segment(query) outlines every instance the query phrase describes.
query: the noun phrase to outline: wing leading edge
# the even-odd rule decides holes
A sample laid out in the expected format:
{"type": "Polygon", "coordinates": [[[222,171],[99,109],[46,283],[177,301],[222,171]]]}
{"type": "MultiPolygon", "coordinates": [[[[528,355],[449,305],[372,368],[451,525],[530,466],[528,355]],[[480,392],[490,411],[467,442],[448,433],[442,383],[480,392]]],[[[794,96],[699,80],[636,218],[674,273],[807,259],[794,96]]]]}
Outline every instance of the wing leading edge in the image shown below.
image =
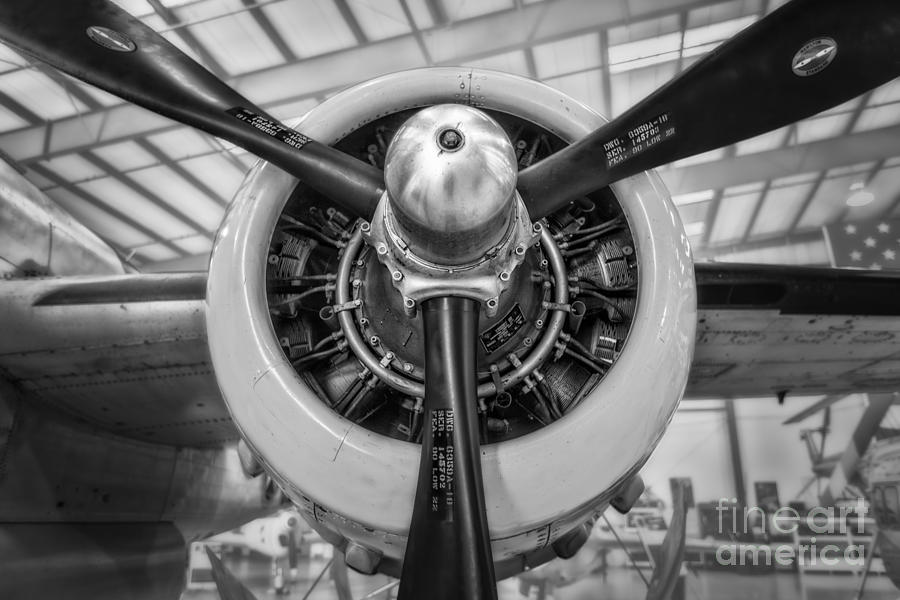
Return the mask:
{"type": "Polygon", "coordinates": [[[210,363],[204,317],[205,273],[172,275],[134,275],[14,281],[1,282],[0,309],[0,376],[12,382],[27,399],[44,402],[70,415],[118,435],[149,442],[198,447],[219,445],[238,437],[222,399],[210,363]]]}
{"type": "Polygon", "coordinates": [[[698,317],[697,344],[686,395],[690,397],[738,397],[767,396],[782,393],[811,394],[851,392],[893,392],[900,388],[900,273],[820,268],[710,263],[697,263],[696,268],[698,291],[698,317]]]}

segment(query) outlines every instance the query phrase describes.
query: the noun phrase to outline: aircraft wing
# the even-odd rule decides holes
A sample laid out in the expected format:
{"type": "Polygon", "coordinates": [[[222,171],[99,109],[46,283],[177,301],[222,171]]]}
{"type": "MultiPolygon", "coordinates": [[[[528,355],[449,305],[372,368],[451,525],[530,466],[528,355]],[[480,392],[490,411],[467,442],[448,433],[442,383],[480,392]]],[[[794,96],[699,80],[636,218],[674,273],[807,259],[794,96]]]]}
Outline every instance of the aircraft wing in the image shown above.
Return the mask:
{"type": "Polygon", "coordinates": [[[893,392],[900,387],[900,273],[843,269],[708,263],[695,264],[698,289],[698,316],[697,343],[686,395],[690,397],[740,397],[773,395],[784,392],[806,395],[845,392],[893,392]]]}
{"type": "Polygon", "coordinates": [[[127,275],[10,281],[4,282],[0,302],[0,376],[19,388],[29,400],[45,402],[84,422],[125,437],[161,444],[198,447],[215,446],[238,438],[219,391],[210,363],[204,318],[206,274],[127,275]]]}

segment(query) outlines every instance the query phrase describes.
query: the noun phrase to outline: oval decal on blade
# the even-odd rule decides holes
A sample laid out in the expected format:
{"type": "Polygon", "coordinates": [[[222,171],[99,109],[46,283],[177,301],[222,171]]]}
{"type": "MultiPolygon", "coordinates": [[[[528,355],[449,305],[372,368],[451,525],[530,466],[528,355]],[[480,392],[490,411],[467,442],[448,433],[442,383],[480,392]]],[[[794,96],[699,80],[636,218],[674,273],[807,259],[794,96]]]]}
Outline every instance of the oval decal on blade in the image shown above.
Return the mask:
{"type": "Polygon", "coordinates": [[[801,77],[805,77],[817,74],[829,66],[834,59],[837,53],[837,43],[831,38],[824,37],[814,39],[804,44],[794,56],[792,62],[792,69],[795,74],[801,77]]]}
{"type": "Polygon", "coordinates": [[[91,26],[86,29],[87,36],[94,42],[107,49],[119,52],[131,52],[136,49],[136,45],[130,38],[123,34],[112,29],[100,26],[91,26]]]}

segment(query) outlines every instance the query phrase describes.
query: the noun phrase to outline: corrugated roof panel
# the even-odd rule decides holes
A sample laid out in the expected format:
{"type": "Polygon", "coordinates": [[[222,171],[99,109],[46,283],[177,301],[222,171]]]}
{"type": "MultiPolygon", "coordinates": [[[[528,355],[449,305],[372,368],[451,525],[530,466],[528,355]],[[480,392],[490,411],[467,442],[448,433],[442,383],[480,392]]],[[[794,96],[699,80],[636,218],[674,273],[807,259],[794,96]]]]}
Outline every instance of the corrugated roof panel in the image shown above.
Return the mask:
{"type": "Polygon", "coordinates": [[[745,140],[736,144],[736,155],[740,155],[751,154],[775,149],[783,146],[790,126],[786,127],[745,140]]]}
{"type": "Polygon", "coordinates": [[[194,220],[210,232],[215,231],[218,227],[224,211],[222,207],[216,202],[173,171],[169,167],[161,165],[138,170],[128,173],[128,177],[152,191],[172,208],[194,220]]]}
{"type": "Polygon", "coordinates": [[[131,141],[119,142],[121,143],[108,144],[103,146],[95,147],[92,151],[101,158],[115,167],[119,171],[126,171],[155,164],[158,162],[152,155],[142,148],[136,143],[131,141]]]}
{"type": "Polygon", "coordinates": [[[70,95],[58,84],[49,77],[35,70],[27,69],[10,72],[0,75],[0,89],[14,99],[39,116],[47,120],[52,120],[74,115],[86,110],[85,105],[70,95]]]}
{"type": "Polygon", "coordinates": [[[530,76],[524,51],[520,50],[509,52],[471,61],[467,61],[463,66],[469,66],[478,68],[491,69],[526,76],[530,76]]]}
{"type": "Polygon", "coordinates": [[[212,246],[212,242],[208,237],[196,235],[174,241],[175,245],[191,255],[208,254],[211,252],[212,246]]]}
{"type": "Polygon", "coordinates": [[[177,237],[196,234],[197,232],[190,226],[158,206],[130,187],[114,179],[107,177],[81,183],[77,185],[106,204],[126,213],[134,215],[140,222],[153,231],[157,232],[162,237],[177,237]]]}
{"type": "Polygon", "coordinates": [[[853,131],[858,132],[876,129],[900,124],[900,103],[894,103],[865,109],[861,114],[859,119],[856,124],[853,131]]]}
{"type": "Polygon", "coordinates": [[[750,236],[763,236],[781,233],[787,234],[789,227],[812,187],[813,183],[808,182],[794,185],[770,188],[764,199],[750,236]]]}
{"type": "Polygon", "coordinates": [[[850,193],[850,185],[859,178],[855,175],[827,178],[821,184],[807,209],[798,224],[798,229],[818,228],[839,218],[847,208],[846,200],[850,193]]]}
{"type": "Polygon", "coordinates": [[[513,8],[514,4],[514,0],[485,0],[473,1],[451,2],[444,0],[436,0],[443,4],[445,13],[451,21],[457,21],[495,12],[506,9],[513,8]]]}
{"type": "Polygon", "coordinates": [[[545,80],[547,84],[569,95],[600,113],[606,115],[610,114],[606,106],[603,99],[603,82],[602,71],[598,69],[545,80]]]}
{"type": "MultiPolygon", "coordinates": [[[[236,75],[281,64],[284,60],[282,55],[250,12],[239,12],[223,17],[189,26],[188,29],[213,57],[229,74],[236,75]]],[[[194,3],[179,8],[176,12],[183,21],[189,22],[227,13],[246,7],[240,0],[220,0],[214,3],[194,3]]]]}
{"type": "Polygon", "coordinates": [[[601,66],[601,54],[598,34],[590,33],[553,42],[538,45],[533,48],[533,52],[537,77],[543,79],[601,66]]]}
{"type": "Polygon", "coordinates": [[[193,129],[185,127],[171,130],[146,137],[150,142],[172,159],[177,160],[188,157],[212,152],[213,148],[210,142],[212,138],[193,129]]]}
{"type": "Polygon", "coordinates": [[[46,191],[47,195],[63,208],[74,216],[77,220],[102,237],[121,248],[126,248],[151,242],[150,238],[126,224],[72,192],[60,187],[56,187],[46,191]]]}
{"type": "Polygon", "coordinates": [[[218,194],[220,198],[226,202],[230,202],[247,172],[239,168],[222,154],[211,154],[204,156],[182,160],[179,164],[218,194]]]}
{"type": "Polygon", "coordinates": [[[644,98],[656,89],[670,80],[676,74],[677,66],[676,62],[672,62],[654,66],[615,74],[611,75],[612,109],[612,115],[620,114],[644,98]]]}
{"type": "Polygon", "coordinates": [[[267,5],[261,8],[286,43],[297,56],[304,57],[313,56],[356,45],[355,37],[332,0],[313,0],[304,3],[280,2],[267,5]]]}
{"type": "Polygon", "coordinates": [[[796,143],[801,144],[839,136],[844,132],[851,118],[851,113],[842,113],[803,120],[797,123],[797,136],[796,143]]]}
{"type": "Polygon", "coordinates": [[[69,154],[42,161],[42,164],[61,177],[70,182],[77,182],[108,175],[105,171],[96,166],[81,156],[76,154],[69,154]]]}
{"type": "Polygon", "coordinates": [[[368,0],[348,0],[348,5],[356,18],[367,39],[372,40],[384,39],[411,32],[411,27],[398,0],[380,0],[376,3],[368,0]]]}
{"type": "Polygon", "coordinates": [[[711,231],[709,240],[711,244],[718,244],[738,240],[743,236],[760,196],[759,192],[722,198],[716,215],[715,222],[711,231]]]}

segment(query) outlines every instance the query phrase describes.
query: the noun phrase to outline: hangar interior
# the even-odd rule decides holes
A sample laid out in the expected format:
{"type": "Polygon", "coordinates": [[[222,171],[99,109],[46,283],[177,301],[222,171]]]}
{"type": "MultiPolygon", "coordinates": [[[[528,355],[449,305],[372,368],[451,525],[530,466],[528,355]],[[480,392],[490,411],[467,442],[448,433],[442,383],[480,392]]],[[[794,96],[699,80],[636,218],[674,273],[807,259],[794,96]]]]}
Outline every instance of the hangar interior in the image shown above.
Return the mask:
{"type": "MultiPolygon", "coordinates": [[[[347,86],[390,72],[428,66],[468,66],[499,70],[543,81],[606,116],[614,118],[734,35],[785,3],[779,0],[277,0],[115,0],[123,7],[271,114],[288,122],[347,86]]],[[[0,44],[0,154],[42,192],[109,243],[135,269],[144,272],[205,271],[216,232],[242,178],[258,159],[239,147],[136,107],[0,44]]],[[[766,134],[659,168],[683,222],[696,260],[822,266],[834,264],[827,229],[871,221],[900,231],[900,83],[892,81],[840,106],[766,134]]],[[[762,501],[752,495],[755,482],[776,483],[781,506],[797,500],[815,506],[824,482],[813,477],[811,446],[824,456],[844,451],[869,403],[864,395],[850,395],[828,409],[830,421],[820,427],[820,411],[797,424],[781,425],[791,415],[829,399],[820,397],[685,400],[642,474],[650,490],[667,508],[672,502],[668,478],[689,477],[697,504],[739,497],[744,505],[762,501]],[[820,435],[810,447],[802,436],[820,435]]],[[[849,598],[860,582],[859,568],[843,567],[809,576],[798,588],[796,572],[766,574],[763,579],[689,576],[684,597],[849,598]]],[[[606,569],[558,576],[557,587],[504,588],[504,598],[533,597],[576,598],[645,596],[631,566],[621,555],[617,566],[628,574],[607,578],[606,569]]],[[[858,267],[887,270],[900,266],[900,239],[879,246],[880,257],[858,267]]],[[[873,575],[865,598],[897,597],[887,578],[873,575]]],[[[310,579],[295,583],[291,598],[309,586],[324,558],[310,558],[310,579]]],[[[268,563],[256,567],[259,588],[272,588],[268,563]]],[[[697,509],[688,511],[688,537],[697,535],[701,521],[697,509]]],[[[327,581],[311,598],[336,597],[327,581]]],[[[186,592],[185,598],[216,597],[200,587],[186,592]]],[[[354,591],[376,587],[354,578],[354,591]]],[[[898,425],[892,409],[881,426],[898,425]]]]}

